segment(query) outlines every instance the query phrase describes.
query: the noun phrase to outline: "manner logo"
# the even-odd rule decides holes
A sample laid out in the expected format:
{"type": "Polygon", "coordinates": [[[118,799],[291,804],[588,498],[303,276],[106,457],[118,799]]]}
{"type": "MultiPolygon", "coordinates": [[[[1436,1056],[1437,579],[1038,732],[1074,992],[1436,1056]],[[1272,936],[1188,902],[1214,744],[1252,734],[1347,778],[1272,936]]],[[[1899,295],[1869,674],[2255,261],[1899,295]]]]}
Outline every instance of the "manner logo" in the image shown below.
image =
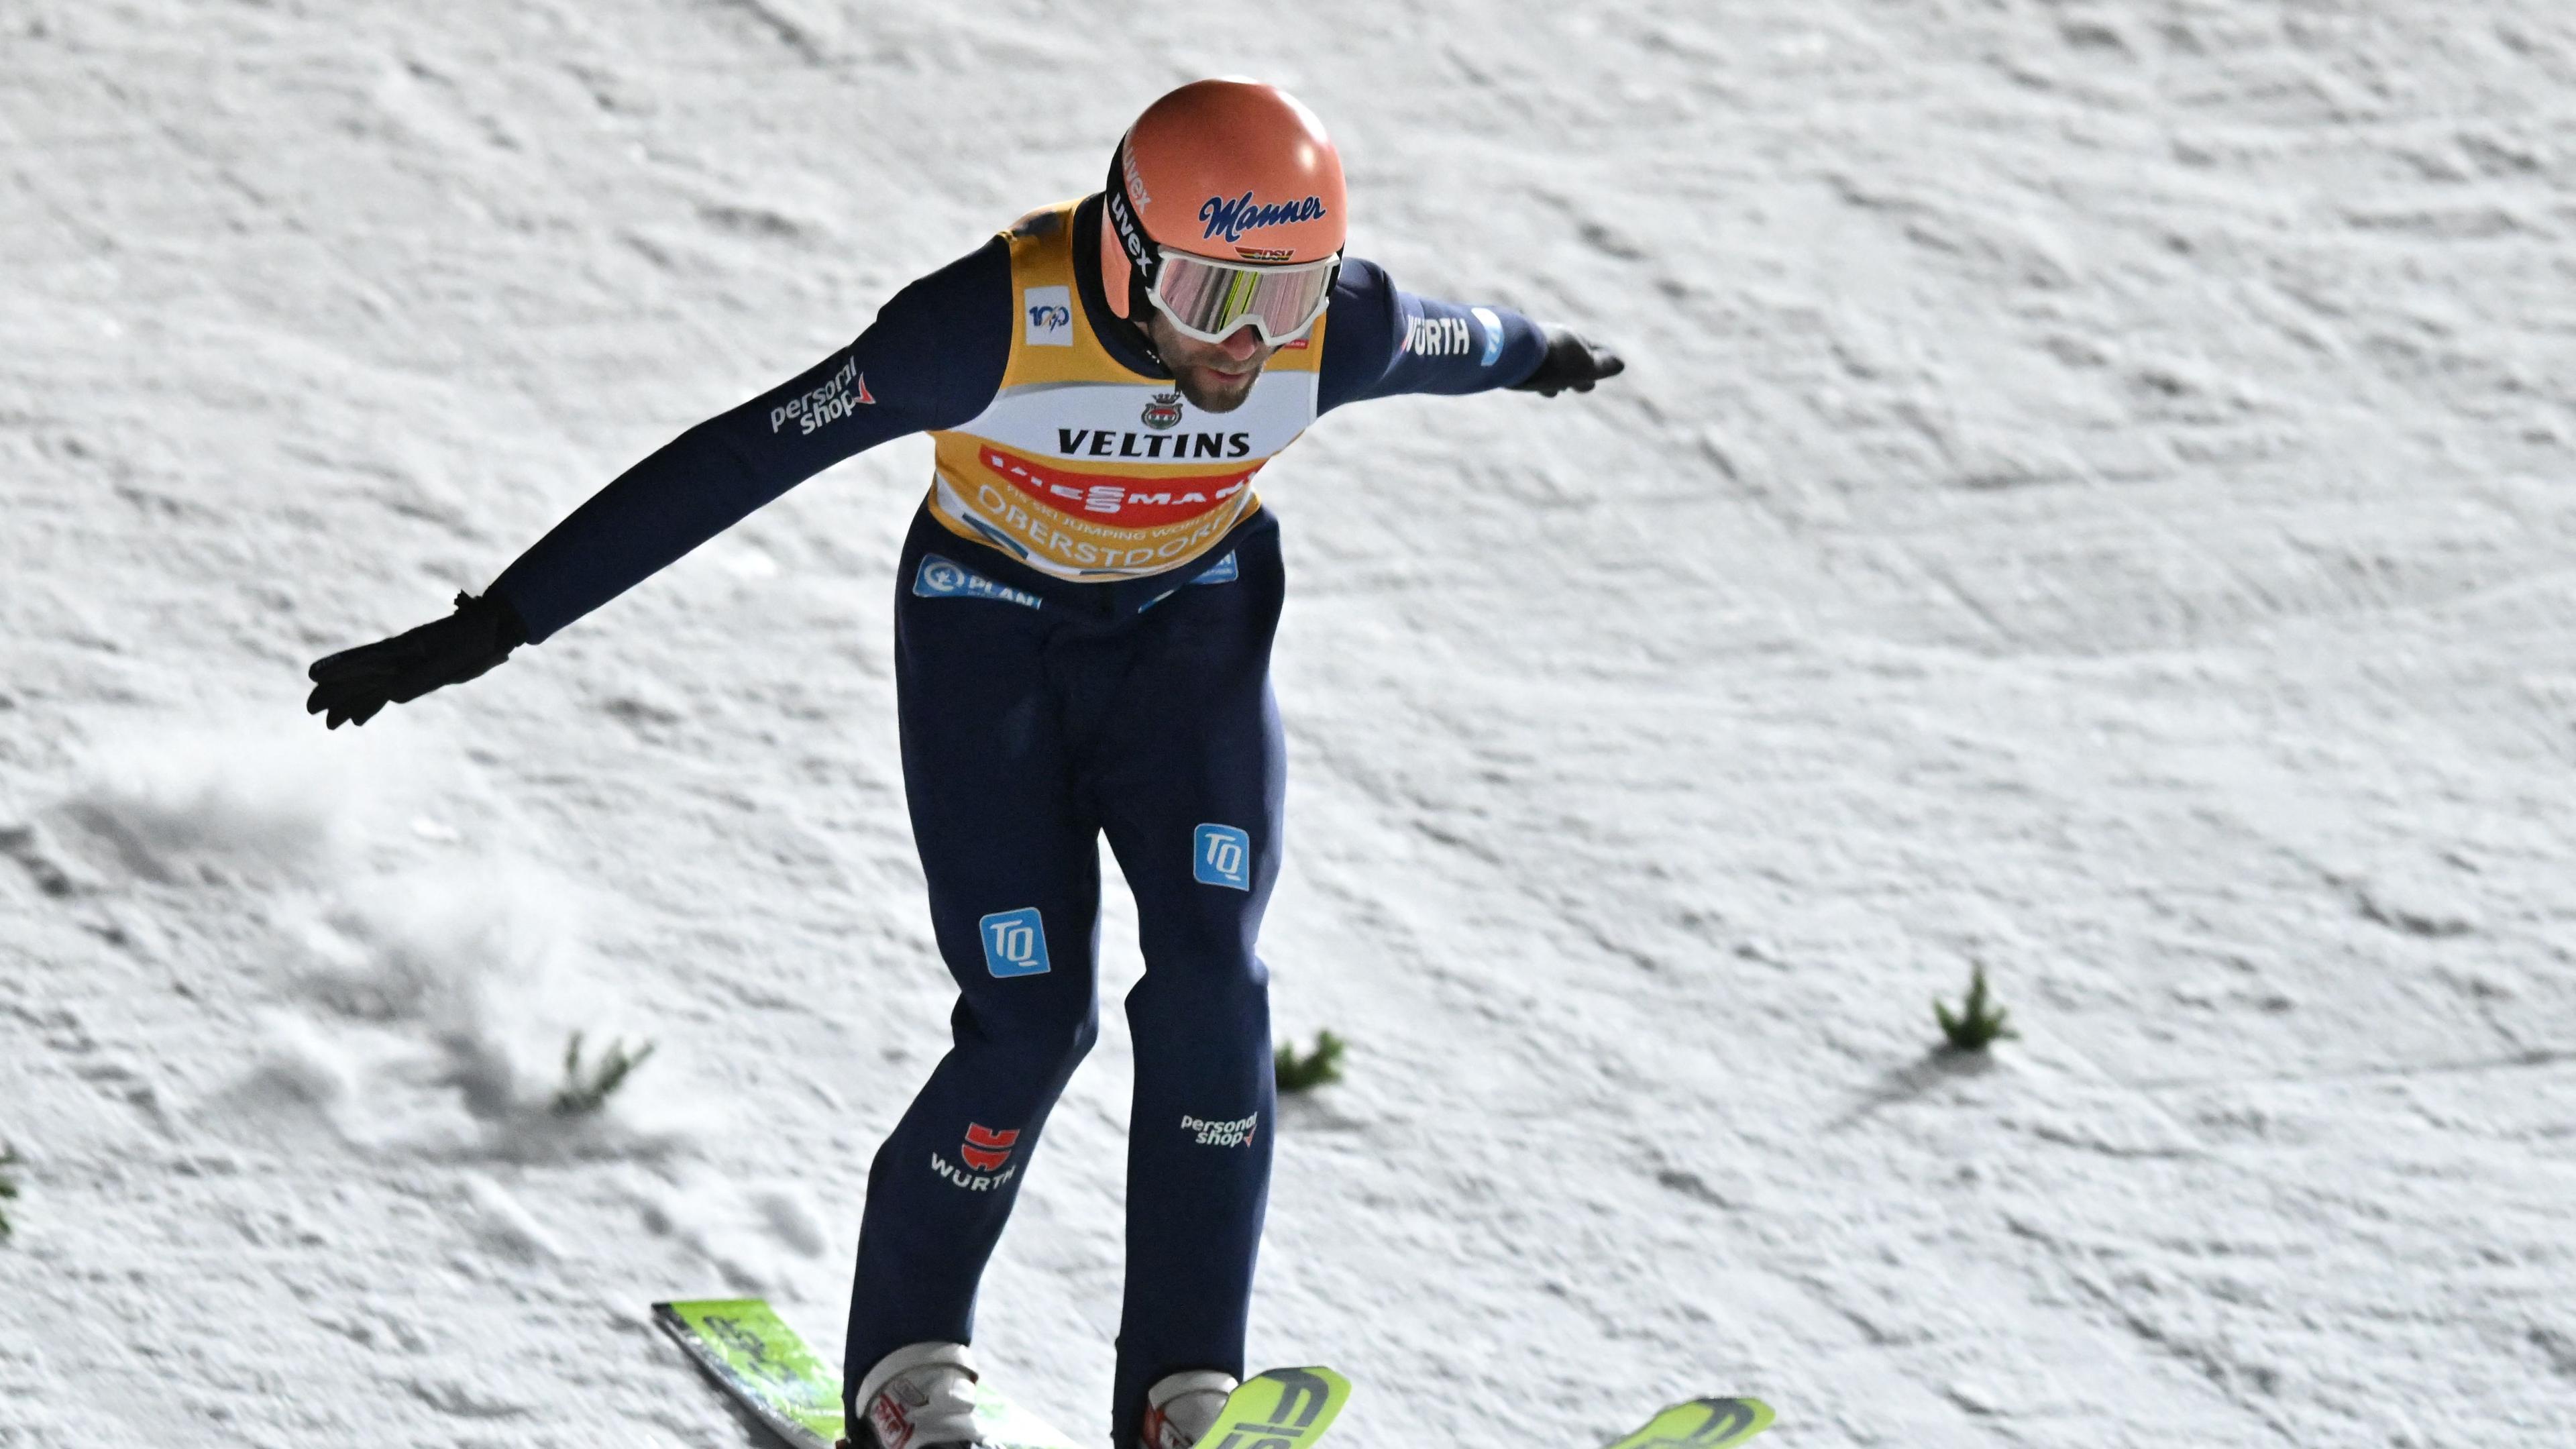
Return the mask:
{"type": "Polygon", "coordinates": [[[1026,287],[1023,292],[1023,310],[1026,327],[1025,344],[1033,346],[1073,346],[1073,336],[1069,286],[1026,287]]]}
{"type": "Polygon", "coordinates": [[[1198,217],[1205,225],[1203,240],[1224,236],[1229,243],[1240,243],[1243,231],[1320,219],[1329,213],[1316,194],[1288,201],[1256,202],[1252,191],[1235,198],[1209,196],[1198,210],[1198,217]]]}
{"type": "Polygon", "coordinates": [[[1200,824],[1196,829],[1194,845],[1194,876],[1198,882],[1248,891],[1250,883],[1251,853],[1247,833],[1240,829],[1222,824],[1200,824]]]}
{"type": "Polygon", "coordinates": [[[1034,906],[986,915],[978,922],[989,973],[998,979],[1047,973],[1051,970],[1039,911],[1034,906]]]}

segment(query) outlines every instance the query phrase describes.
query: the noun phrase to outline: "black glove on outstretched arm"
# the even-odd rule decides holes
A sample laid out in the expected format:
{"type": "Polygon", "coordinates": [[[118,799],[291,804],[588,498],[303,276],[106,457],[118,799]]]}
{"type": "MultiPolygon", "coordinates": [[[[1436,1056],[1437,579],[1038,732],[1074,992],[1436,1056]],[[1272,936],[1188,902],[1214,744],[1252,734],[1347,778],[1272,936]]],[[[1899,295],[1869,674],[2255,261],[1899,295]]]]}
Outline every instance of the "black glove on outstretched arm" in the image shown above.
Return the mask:
{"type": "Polygon", "coordinates": [[[527,629],[507,601],[493,594],[477,597],[460,592],[452,615],[383,640],[329,655],[312,664],[307,674],[316,683],[306,702],[308,713],[325,714],[330,729],[345,722],[362,726],[389,702],[408,702],[439,687],[474,679],[506,659],[527,637],[527,629]]]}
{"type": "Polygon", "coordinates": [[[1544,328],[1548,350],[1532,375],[1511,387],[1553,397],[1562,389],[1589,393],[1597,380],[1621,374],[1626,364],[1615,353],[1562,326],[1549,325],[1544,328]]]}

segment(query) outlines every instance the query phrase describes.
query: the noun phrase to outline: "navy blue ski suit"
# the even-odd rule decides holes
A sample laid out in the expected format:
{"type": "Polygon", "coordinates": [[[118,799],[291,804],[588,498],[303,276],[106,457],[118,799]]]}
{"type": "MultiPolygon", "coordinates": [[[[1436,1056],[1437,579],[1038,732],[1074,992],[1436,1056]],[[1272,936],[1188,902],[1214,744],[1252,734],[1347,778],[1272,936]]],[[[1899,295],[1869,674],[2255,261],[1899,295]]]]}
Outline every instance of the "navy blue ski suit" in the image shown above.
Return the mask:
{"type": "MultiPolygon", "coordinates": [[[[899,568],[895,644],[904,777],[940,951],[959,988],[952,1047],[872,1163],[845,1353],[851,1386],[888,1351],[920,1340],[971,1341],[977,1282],[1027,1175],[1049,1109],[1096,1034],[1097,840],[1105,835],[1136,895],[1147,974],[1125,1001],[1137,1054],[1128,1164],[1126,1279],[1112,1443],[1132,1449],[1144,1388],[1183,1367],[1242,1373],[1247,1309],[1269,1175],[1274,1102],[1265,974],[1254,944],[1280,860],[1284,749],[1267,666],[1283,590],[1278,522],[1265,506],[1180,570],[1107,582],[1068,581],[917,515],[899,568]]],[[[1020,315],[1003,237],[900,291],[859,338],[797,378],[693,428],[606,486],[493,582],[540,642],[824,467],[882,441],[973,419],[995,397],[1020,315]],[[853,376],[866,403],[825,429],[779,426],[800,400],[841,395],[853,376]]],[[[1343,266],[1322,344],[1315,408],[1410,392],[1467,393],[1529,377],[1546,349],[1541,331],[1508,308],[1455,306],[1399,291],[1372,262],[1343,266]],[[1427,330],[1460,346],[1414,346],[1427,330]]],[[[1093,324],[1100,343],[1141,380],[1170,377],[1125,325],[1093,324]]],[[[1103,319],[1096,259],[1076,265],[1087,317],[1103,319]]],[[[1073,213],[1077,229],[1097,226],[1097,198],[1073,213]]]]}

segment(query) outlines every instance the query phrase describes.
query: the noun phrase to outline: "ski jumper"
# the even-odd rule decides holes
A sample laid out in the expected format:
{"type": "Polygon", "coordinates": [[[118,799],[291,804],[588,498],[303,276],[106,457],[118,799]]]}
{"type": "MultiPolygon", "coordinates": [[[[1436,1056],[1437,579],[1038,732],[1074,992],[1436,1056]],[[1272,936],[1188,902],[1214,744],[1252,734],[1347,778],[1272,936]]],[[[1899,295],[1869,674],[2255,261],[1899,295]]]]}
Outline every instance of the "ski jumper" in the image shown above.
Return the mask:
{"type": "Polygon", "coordinates": [[[1137,1054],[1128,1153],[1125,1294],[1118,1344],[1113,1444],[1133,1444],[1145,1386],[1180,1368],[1242,1372],[1248,1303],[1269,1178],[1274,1102],[1266,975],[1254,943],[1281,857],[1284,744],[1267,668],[1284,586],[1277,524],[1251,486],[1262,464],[1338,403],[1405,392],[1472,392],[1520,381],[1545,352],[1539,329],[1505,308],[1453,306],[1399,292],[1372,263],[1348,260],[1323,323],[1271,357],[1245,402],[1222,414],[1191,405],[1101,299],[1096,197],[1035,212],[973,254],[903,290],[853,344],[795,380],[687,432],[587,502],[494,581],[540,641],[814,472],[891,436],[930,432],[935,476],[900,555],[895,652],[904,780],[940,952],[958,988],[951,1047],[872,1162],[844,1364],[850,1386],[892,1349],[920,1341],[971,1342],[977,1282],[1028,1174],[1051,1107],[1096,1034],[1097,841],[1105,836],[1136,896],[1146,974],[1125,1002],[1137,1054]]]}

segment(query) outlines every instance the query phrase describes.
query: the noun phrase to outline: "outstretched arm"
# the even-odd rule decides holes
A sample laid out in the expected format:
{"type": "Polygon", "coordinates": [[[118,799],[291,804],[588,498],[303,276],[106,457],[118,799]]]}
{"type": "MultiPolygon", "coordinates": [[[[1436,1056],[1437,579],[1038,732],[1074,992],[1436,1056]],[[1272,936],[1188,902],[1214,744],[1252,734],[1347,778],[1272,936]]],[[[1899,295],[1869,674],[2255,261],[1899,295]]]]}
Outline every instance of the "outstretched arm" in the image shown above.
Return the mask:
{"type": "Polygon", "coordinates": [[[1616,356],[1563,327],[1543,327],[1508,307],[1450,303],[1402,291],[1376,263],[1354,258],[1345,263],[1328,315],[1319,390],[1321,411],[1359,400],[1409,393],[1462,394],[1509,387],[1554,394],[1564,388],[1587,392],[1598,378],[1614,375],[1625,366],[1616,356]]]}
{"type": "Polygon", "coordinates": [[[899,292],[858,339],[786,383],[691,428],[601,489],[504,570],[482,597],[459,594],[455,614],[397,636],[326,657],[312,665],[308,711],[327,715],[327,724],[364,723],[386,705],[481,675],[522,643],[543,641],[816,473],[890,438],[964,422],[990,403],[1007,361],[1011,315],[1007,247],[1000,239],[899,292]]]}

